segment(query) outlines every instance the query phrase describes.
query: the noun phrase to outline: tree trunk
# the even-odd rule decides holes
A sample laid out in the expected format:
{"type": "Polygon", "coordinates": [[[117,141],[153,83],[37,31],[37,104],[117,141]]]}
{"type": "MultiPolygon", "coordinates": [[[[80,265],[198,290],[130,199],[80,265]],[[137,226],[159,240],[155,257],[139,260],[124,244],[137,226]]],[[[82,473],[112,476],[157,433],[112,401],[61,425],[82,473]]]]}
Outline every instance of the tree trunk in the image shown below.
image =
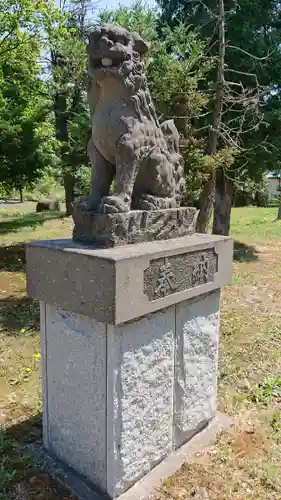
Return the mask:
{"type": "Polygon", "coordinates": [[[68,216],[72,215],[73,209],[74,194],[75,178],[69,167],[66,164],[65,156],[65,152],[67,149],[69,137],[68,134],[68,124],[67,101],[66,96],[62,92],[56,94],[54,100],[55,121],[56,129],[56,137],[59,142],[60,140],[61,148],[61,156],[63,167],[63,178],[65,194],[66,214],[68,216]]]}
{"type": "Polygon", "coordinates": [[[216,175],[215,200],[214,211],[213,230],[213,234],[228,236],[230,227],[230,217],[233,198],[234,190],[233,182],[225,177],[224,170],[221,168],[217,170],[216,175]]]}
{"type": "Polygon", "coordinates": [[[278,212],[277,218],[280,219],[281,219],[281,197],[280,195],[280,200],[278,212]]]}
{"type": "Polygon", "coordinates": [[[281,220],[281,173],[279,173],[279,193],[280,191],[279,200],[279,205],[277,219],[281,220]]]}
{"type": "Polygon", "coordinates": [[[203,186],[199,202],[200,211],[198,216],[196,228],[196,232],[201,233],[205,233],[207,232],[212,212],[214,200],[215,178],[214,172],[211,177],[203,186]]]}
{"type": "Polygon", "coordinates": [[[23,203],[24,202],[23,195],[23,190],[21,187],[19,190],[20,199],[20,203],[23,203]]]}
{"type": "MultiPolygon", "coordinates": [[[[218,28],[219,54],[217,68],[217,88],[215,98],[212,120],[212,124],[209,135],[209,142],[207,152],[208,155],[215,155],[217,151],[217,146],[221,124],[223,103],[224,91],[224,77],[225,55],[225,19],[224,0],[219,0],[219,14],[220,16],[218,28]]],[[[197,227],[197,232],[207,232],[208,226],[211,216],[214,200],[214,195],[216,175],[214,171],[211,178],[203,187],[200,199],[200,210],[198,218],[197,227]]]]}
{"type": "Polygon", "coordinates": [[[64,67],[64,60],[56,50],[51,50],[51,58],[54,74],[54,79],[59,89],[55,92],[54,99],[55,129],[56,138],[60,143],[60,155],[62,162],[63,176],[63,180],[65,193],[66,215],[72,215],[73,209],[74,194],[75,178],[67,164],[67,161],[65,155],[68,149],[69,136],[68,125],[69,117],[67,101],[68,90],[67,90],[65,81],[60,82],[57,78],[56,69],[64,67]],[[60,88],[59,82],[61,86],[60,88]]]}
{"type": "Polygon", "coordinates": [[[65,194],[66,214],[68,216],[72,215],[73,211],[74,192],[75,180],[74,175],[70,172],[65,172],[63,176],[65,194]]]}

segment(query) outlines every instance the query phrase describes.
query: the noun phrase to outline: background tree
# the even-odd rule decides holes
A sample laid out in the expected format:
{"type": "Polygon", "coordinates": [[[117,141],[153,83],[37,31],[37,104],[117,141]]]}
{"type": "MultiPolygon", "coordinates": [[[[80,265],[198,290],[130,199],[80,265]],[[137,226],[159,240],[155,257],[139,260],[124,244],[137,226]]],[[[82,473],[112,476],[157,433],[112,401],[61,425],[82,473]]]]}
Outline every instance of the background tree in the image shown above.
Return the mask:
{"type": "MultiPolygon", "coordinates": [[[[223,18],[225,26],[225,62],[223,70],[224,74],[222,118],[218,144],[219,152],[224,146],[232,147],[240,155],[235,155],[231,165],[226,165],[216,171],[216,199],[213,231],[228,235],[231,203],[235,190],[235,185],[248,178],[261,179],[266,165],[257,160],[262,150],[268,152],[267,141],[266,124],[263,118],[271,104],[272,90],[279,86],[280,64],[280,35],[278,29],[280,22],[280,11],[279,2],[272,0],[265,2],[261,0],[241,0],[238,5],[235,1],[229,0],[218,2],[216,6],[210,0],[202,1],[160,0],[159,4],[163,7],[162,19],[174,26],[183,19],[195,25],[198,35],[207,42],[208,52],[213,55],[218,54],[223,45],[220,29],[223,18]],[[259,128],[263,131],[262,140],[259,128]],[[222,16],[222,6],[225,11],[222,16]]],[[[217,77],[217,88],[222,86],[217,77]]],[[[204,189],[202,193],[204,199],[204,189]]]]}
{"type": "Polygon", "coordinates": [[[52,29],[49,40],[50,52],[50,67],[52,75],[52,90],[56,137],[59,143],[59,154],[65,192],[66,212],[69,216],[72,212],[75,191],[75,183],[78,167],[89,165],[87,154],[87,142],[89,137],[90,119],[86,93],[87,85],[87,57],[85,44],[87,39],[87,33],[90,27],[89,14],[94,7],[90,0],[71,0],[62,2],[60,6],[65,16],[64,25],[66,33],[63,38],[52,29]]]}
{"type": "Polygon", "coordinates": [[[44,81],[40,77],[40,67],[38,63],[40,51],[44,43],[44,28],[51,18],[53,22],[59,19],[59,15],[56,9],[39,0],[36,4],[30,0],[3,0],[0,7],[0,166],[0,183],[7,189],[17,188],[22,195],[23,188],[31,184],[41,175],[46,165],[52,165],[55,161],[55,142],[52,137],[53,132],[49,119],[47,94],[44,81]]]}

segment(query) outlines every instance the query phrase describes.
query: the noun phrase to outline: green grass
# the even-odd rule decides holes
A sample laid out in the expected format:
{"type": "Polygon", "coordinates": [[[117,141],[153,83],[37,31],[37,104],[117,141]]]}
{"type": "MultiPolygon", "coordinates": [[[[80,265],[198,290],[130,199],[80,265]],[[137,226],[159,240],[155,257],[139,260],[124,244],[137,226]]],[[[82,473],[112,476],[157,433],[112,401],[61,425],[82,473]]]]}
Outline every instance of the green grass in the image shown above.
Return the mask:
{"type": "Polygon", "coordinates": [[[245,207],[241,208],[235,208],[232,210],[231,227],[231,235],[237,240],[249,243],[255,242],[256,243],[273,241],[277,241],[281,239],[281,220],[277,220],[277,213],[278,209],[276,207],[270,208],[245,207]]]}
{"type": "Polygon", "coordinates": [[[12,217],[7,211],[3,214],[0,214],[0,234],[5,234],[20,231],[24,228],[28,227],[34,229],[39,225],[43,225],[45,221],[64,217],[64,215],[59,212],[28,213],[23,213],[13,212],[12,217]]]}
{"type": "Polygon", "coordinates": [[[275,400],[281,401],[281,376],[275,375],[276,376],[267,377],[259,384],[258,388],[254,389],[251,394],[250,398],[254,403],[258,403],[267,404],[275,400]]]}
{"type": "MultiPolygon", "coordinates": [[[[214,500],[281,500],[281,462],[280,457],[281,435],[281,265],[281,221],[276,220],[277,208],[260,209],[249,207],[234,209],[232,213],[231,233],[235,240],[235,248],[232,285],[225,287],[222,294],[221,309],[221,337],[219,379],[219,408],[234,417],[234,427],[219,437],[216,444],[205,452],[188,460],[179,472],[164,482],[163,487],[154,497],[163,500],[191,500],[195,498],[214,500]]],[[[41,386],[40,377],[39,311],[37,303],[26,298],[24,244],[29,240],[71,237],[72,229],[72,218],[61,218],[59,214],[35,214],[29,209],[24,212],[0,210],[0,230],[1,234],[0,261],[0,423],[4,429],[0,437],[0,500],[20,499],[53,500],[58,498],[69,499],[67,492],[59,493],[58,485],[42,472],[36,471],[26,456],[25,444],[40,437],[41,386]]]]}

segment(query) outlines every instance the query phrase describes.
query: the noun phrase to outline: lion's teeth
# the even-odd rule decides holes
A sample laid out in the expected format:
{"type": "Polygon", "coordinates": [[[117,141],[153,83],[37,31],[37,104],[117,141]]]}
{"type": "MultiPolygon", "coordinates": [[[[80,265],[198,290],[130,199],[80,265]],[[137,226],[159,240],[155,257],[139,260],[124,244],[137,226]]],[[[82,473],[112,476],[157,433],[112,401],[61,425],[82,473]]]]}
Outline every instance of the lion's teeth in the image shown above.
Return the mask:
{"type": "Polygon", "coordinates": [[[102,61],[102,65],[106,67],[111,66],[113,61],[111,60],[113,59],[107,58],[102,58],[101,63],[102,61]]]}

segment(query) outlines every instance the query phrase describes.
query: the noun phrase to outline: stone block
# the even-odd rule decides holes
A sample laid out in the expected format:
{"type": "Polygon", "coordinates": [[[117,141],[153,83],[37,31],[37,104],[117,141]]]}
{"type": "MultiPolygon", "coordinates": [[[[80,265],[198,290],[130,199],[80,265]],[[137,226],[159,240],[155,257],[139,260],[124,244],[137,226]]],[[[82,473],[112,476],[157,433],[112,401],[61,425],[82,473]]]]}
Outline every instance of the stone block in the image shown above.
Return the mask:
{"type": "Polygon", "coordinates": [[[106,490],[106,470],[107,466],[106,435],[106,324],[97,323],[93,318],[73,314],[43,303],[41,303],[41,313],[45,320],[45,326],[41,333],[42,345],[46,346],[42,350],[43,377],[44,425],[44,443],[47,448],[71,467],[102,489],[106,490]]]}
{"type": "Polygon", "coordinates": [[[230,238],[220,236],[196,234],[171,240],[145,243],[105,249],[80,245],[69,240],[62,240],[35,242],[27,245],[27,289],[30,296],[63,309],[94,318],[98,321],[113,325],[120,324],[216,289],[231,281],[233,242],[230,238]]]}
{"type": "Polygon", "coordinates": [[[163,240],[194,234],[198,212],[194,207],[186,207],[162,210],[152,210],[150,211],[138,210],[122,213],[110,214],[104,213],[90,212],[84,209],[81,205],[77,204],[74,208],[73,218],[74,222],[73,240],[79,242],[107,247],[111,247],[135,243],[163,240]]]}
{"type": "Polygon", "coordinates": [[[217,384],[218,352],[219,340],[219,310],[220,292],[217,290],[205,296],[177,304],[176,309],[175,365],[175,448],[180,447],[214,417],[216,412],[217,384]]]}
{"type": "Polygon", "coordinates": [[[108,328],[107,340],[108,344],[108,378],[107,382],[108,434],[107,438],[108,454],[108,491],[113,498],[127,489],[148,472],[171,452],[173,448],[173,417],[175,308],[173,306],[164,310],[130,323],[108,328]]]}

